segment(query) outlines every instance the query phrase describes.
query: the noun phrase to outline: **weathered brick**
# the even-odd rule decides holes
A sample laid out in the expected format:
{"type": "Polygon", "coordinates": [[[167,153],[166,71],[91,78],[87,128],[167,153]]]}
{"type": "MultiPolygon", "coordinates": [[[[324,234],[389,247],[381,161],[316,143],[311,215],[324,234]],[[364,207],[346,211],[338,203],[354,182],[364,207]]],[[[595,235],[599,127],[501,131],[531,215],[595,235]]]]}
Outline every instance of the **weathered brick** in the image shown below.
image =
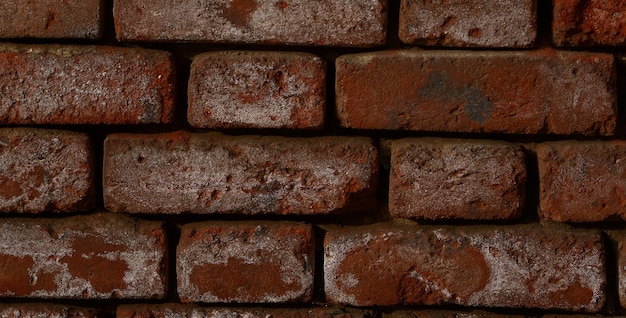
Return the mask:
{"type": "Polygon", "coordinates": [[[95,46],[34,45],[0,44],[0,124],[132,124],[167,123],[173,121],[174,97],[174,68],[171,56],[168,52],[152,50],[95,46]]]}
{"type": "Polygon", "coordinates": [[[216,133],[195,134],[184,132],[147,135],[119,134],[109,135],[105,141],[104,150],[104,202],[107,209],[114,212],[163,213],[219,213],[312,215],[352,211],[366,207],[371,207],[377,180],[377,152],[370,139],[358,137],[333,137],[299,138],[251,136],[227,136],[216,133]]]}
{"type": "Polygon", "coordinates": [[[312,1],[306,0],[273,1],[267,0],[220,0],[205,2],[190,0],[179,1],[175,7],[167,0],[143,1],[139,0],[115,1],[113,10],[118,40],[145,41],[181,41],[245,43],[282,44],[367,47],[385,44],[386,36],[387,0],[345,0],[341,1],[327,0],[312,1]]]}
{"type": "Polygon", "coordinates": [[[540,143],[537,148],[540,184],[540,216],[546,219],[561,222],[588,222],[601,221],[609,219],[626,219],[626,159],[626,141],[567,141],[540,143]]]}
{"type": "Polygon", "coordinates": [[[617,264],[618,288],[619,301],[622,307],[626,309],[626,231],[620,230],[615,231],[610,231],[609,234],[617,246],[617,264]]]}
{"type": "Polygon", "coordinates": [[[98,317],[98,312],[96,309],[77,307],[68,305],[41,303],[27,303],[23,304],[18,303],[14,304],[0,304],[0,317],[5,318],[84,318],[94,318],[98,317]]]}
{"type": "Polygon", "coordinates": [[[380,306],[452,303],[467,306],[557,309],[563,310],[596,312],[601,309],[605,300],[605,283],[604,246],[599,232],[534,226],[502,226],[424,227],[381,224],[359,227],[347,227],[328,231],[325,238],[325,254],[324,269],[326,297],[330,302],[361,306],[380,306]]]}
{"type": "Polygon", "coordinates": [[[257,222],[209,222],[188,224],[182,227],[180,242],[178,246],[176,262],[178,283],[178,294],[183,302],[209,302],[272,303],[306,301],[310,300],[312,294],[314,263],[314,237],[312,225],[290,222],[257,222]]]}
{"type": "Polygon", "coordinates": [[[326,93],[325,89],[326,73],[326,62],[315,55],[303,53],[278,52],[230,51],[222,52],[205,53],[195,57],[192,64],[188,90],[188,121],[193,127],[208,128],[321,128],[324,120],[326,93]]]}
{"type": "Polygon", "coordinates": [[[425,219],[509,219],[521,215],[525,196],[526,167],[524,154],[519,146],[504,142],[480,140],[469,140],[433,138],[398,139],[392,143],[390,183],[389,188],[389,204],[390,212],[393,217],[425,219]]]}
{"type": "Polygon", "coordinates": [[[161,223],[136,220],[117,214],[98,214],[57,219],[0,219],[0,297],[60,298],[95,299],[124,298],[130,299],[147,298],[161,298],[165,296],[167,269],[167,254],[164,230],[161,223]]]}
{"type": "Polygon", "coordinates": [[[498,133],[610,135],[614,133],[616,122],[615,65],[613,55],[597,53],[555,51],[550,48],[534,51],[516,52],[425,51],[413,50],[350,54],[339,57],[336,62],[336,88],[337,112],[342,126],[352,128],[456,132],[481,132],[498,133]]]}
{"type": "Polygon", "coordinates": [[[626,3],[622,0],[553,0],[552,38],[555,46],[621,46],[626,45],[626,3]]]}
{"type": "Polygon", "coordinates": [[[36,213],[45,212],[72,212],[89,210],[93,208],[95,199],[94,162],[91,140],[87,134],[66,131],[23,128],[1,128],[0,133],[0,212],[36,213]]]}
{"type": "Polygon", "coordinates": [[[534,46],[537,30],[536,19],[536,0],[460,0],[438,1],[402,0],[400,9],[399,36],[404,43],[414,44],[444,46],[528,48],[534,46]]]}
{"type": "Polygon", "coordinates": [[[104,8],[102,0],[65,0],[60,6],[57,0],[12,0],[8,1],[0,1],[0,38],[85,38],[89,39],[100,38],[103,32],[104,8]]]}
{"type": "Polygon", "coordinates": [[[519,315],[506,315],[474,310],[475,311],[459,311],[437,310],[403,310],[401,311],[394,311],[390,313],[383,313],[382,318],[521,318],[526,317],[519,315]]]}
{"type": "Polygon", "coordinates": [[[240,308],[234,307],[227,308],[217,307],[202,307],[191,304],[177,304],[172,303],[168,304],[150,305],[145,304],[139,305],[124,305],[118,306],[116,318],[157,318],[188,317],[201,318],[220,317],[271,318],[362,318],[366,317],[363,311],[353,310],[344,308],[326,307],[304,308],[256,308],[244,307],[240,308]]]}

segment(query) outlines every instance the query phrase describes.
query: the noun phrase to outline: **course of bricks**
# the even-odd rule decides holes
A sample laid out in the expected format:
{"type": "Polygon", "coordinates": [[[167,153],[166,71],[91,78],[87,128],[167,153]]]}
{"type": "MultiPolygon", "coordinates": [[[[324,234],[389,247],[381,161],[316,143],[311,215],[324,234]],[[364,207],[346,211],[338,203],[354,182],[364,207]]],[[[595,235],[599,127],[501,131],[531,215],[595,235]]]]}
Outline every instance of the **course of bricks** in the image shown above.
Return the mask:
{"type": "Polygon", "coordinates": [[[506,317],[606,317],[626,315],[626,61],[626,4],[621,0],[69,0],[10,0],[0,2],[0,318],[51,317],[191,318],[196,317],[325,318],[506,317]]]}

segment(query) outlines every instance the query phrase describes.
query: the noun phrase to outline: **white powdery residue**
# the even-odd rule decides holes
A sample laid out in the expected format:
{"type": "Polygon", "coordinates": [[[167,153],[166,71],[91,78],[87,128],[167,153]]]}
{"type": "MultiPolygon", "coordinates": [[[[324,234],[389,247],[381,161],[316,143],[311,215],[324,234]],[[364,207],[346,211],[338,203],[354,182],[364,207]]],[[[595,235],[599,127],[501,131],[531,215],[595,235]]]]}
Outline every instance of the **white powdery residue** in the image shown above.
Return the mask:
{"type": "Polygon", "coordinates": [[[435,291],[444,295],[446,299],[451,299],[454,295],[446,288],[441,286],[438,282],[429,280],[424,278],[420,274],[415,271],[411,271],[409,274],[410,277],[418,280],[423,283],[424,287],[424,293],[429,294],[435,291]]]}
{"type": "MultiPolygon", "coordinates": [[[[262,318],[258,315],[254,314],[250,312],[241,311],[237,311],[229,309],[213,309],[201,314],[203,316],[196,316],[199,318],[262,318]]],[[[194,309],[194,313],[196,312],[194,309]]]]}

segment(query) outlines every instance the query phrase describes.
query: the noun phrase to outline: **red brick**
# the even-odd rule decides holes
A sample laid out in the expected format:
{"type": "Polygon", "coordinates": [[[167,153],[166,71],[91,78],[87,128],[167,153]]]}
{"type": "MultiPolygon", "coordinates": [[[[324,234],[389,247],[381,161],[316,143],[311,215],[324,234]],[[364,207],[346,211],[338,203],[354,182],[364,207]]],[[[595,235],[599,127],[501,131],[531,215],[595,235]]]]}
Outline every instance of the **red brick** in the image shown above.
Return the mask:
{"type": "Polygon", "coordinates": [[[430,305],[450,303],[467,306],[553,309],[596,312],[601,309],[605,300],[605,283],[604,246],[599,232],[535,226],[482,226],[444,227],[407,226],[382,224],[359,227],[347,227],[328,231],[325,238],[325,259],[324,267],[326,298],[331,302],[359,306],[430,305]]]}
{"type": "Polygon", "coordinates": [[[536,18],[536,0],[460,0],[438,1],[402,0],[400,9],[399,36],[404,43],[425,45],[471,47],[489,47],[528,48],[534,45],[537,31],[536,18]]]}
{"type": "Polygon", "coordinates": [[[626,3],[622,0],[553,0],[553,18],[552,23],[553,41],[556,46],[621,46],[626,45],[626,3]]]}
{"type": "Polygon", "coordinates": [[[363,318],[367,316],[361,311],[335,307],[297,308],[257,308],[243,307],[239,308],[235,307],[226,308],[222,307],[202,307],[190,304],[172,304],[146,305],[122,305],[117,308],[117,318],[161,318],[184,317],[235,317],[258,318],[363,318]]]}
{"type": "Polygon", "coordinates": [[[341,126],[351,128],[455,132],[482,132],[497,133],[610,135],[614,133],[616,124],[615,63],[611,54],[578,52],[566,52],[544,49],[530,52],[444,51],[422,51],[418,50],[390,51],[344,55],[336,60],[336,87],[337,111],[341,126]]]}
{"type": "Polygon", "coordinates": [[[188,98],[189,102],[188,119],[191,126],[203,128],[296,128],[305,129],[322,127],[324,118],[326,93],[325,89],[326,73],[326,62],[315,55],[303,53],[276,52],[231,51],[207,53],[196,56],[192,62],[188,98]]]}
{"type": "Polygon", "coordinates": [[[38,303],[33,303],[23,304],[18,303],[14,304],[0,304],[0,317],[5,318],[49,318],[98,318],[98,311],[94,309],[78,307],[69,305],[38,303]]]}
{"type": "Polygon", "coordinates": [[[103,32],[104,6],[101,0],[66,0],[60,5],[58,1],[48,0],[14,0],[0,2],[0,38],[76,38],[91,39],[100,38],[103,32]]]}
{"type": "Polygon", "coordinates": [[[617,262],[618,290],[619,300],[622,307],[626,309],[626,231],[621,230],[609,232],[610,237],[616,242],[617,246],[617,262]]]}
{"type": "Polygon", "coordinates": [[[90,139],[87,134],[56,130],[48,130],[24,128],[1,128],[0,133],[0,212],[36,213],[45,212],[70,212],[90,210],[94,207],[95,196],[94,165],[94,157],[90,139]]]}
{"type": "Polygon", "coordinates": [[[113,9],[117,38],[123,41],[181,41],[243,43],[283,44],[366,47],[385,44],[387,0],[320,0],[316,1],[302,0],[277,1],[257,0],[219,0],[208,3],[192,0],[178,1],[176,6],[172,6],[169,0],[144,1],[140,0],[115,1],[113,9]]]}
{"type": "Polygon", "coordinates": [[[496,314],[488,312],[482,311],[459,311],[437,310],[405,310],[401,311],[396,311],[389,313],[384,313],[381,318],[509,318],[521,318],[526,316],[516,315],[510,315],[496,314]]]}
{"type": "Polygon", "coordinates": [[[96,46],[26,45],[0,44],[0,107],[0,124],[132,124],[167,123],[173,121],[174,98],[174,68],[171,56],[168,52],[152,50],[96,46]]]}
{"type": "Polygon", "coordinates": [[[121,298],[129,299],[150,298],[162,298],[165,294],[167,270],[167,254],[164,230],[161,223],[135,220],[118,214],[96,214],[58,219],[0,219],[0,297],[98,299],[121,298]]]}
{"type": "Polygon", "coordinates": [[[104,202],[107,209],[114,212],[149,213],[219,213],[312,215],[354,211],[366,207],[371,208],[377,181],[377,152],[370,139],[358,137],[331,137],[301,138],[246,136],[233,137],[215,133],[195,134],[184,132],[147,135],[119,134],[109,135],[105,141],[104,158],[104,202]]]}
{"type": "Polygon", "coordinates": [[[390,212],[393,217],[425,219],[509,219],[521,215],[525,196],[526,167],[524,154],[519,146],[504,142],[493,141],[432,138],[398,139],[392,143],[389,201],[390,212]]]}
{"type": "Polygon", "coordinates": [[[543,218],[560,222],[588,222],[601,221],[609,219],[626,219],[626,153],[626,141],[619,141],[566,141],[542,143],[537,146],[537,155],[539,162],[540,192],[540,214],[543,218]]]}
{"type": "Polygon", "coordinates": [[[305,302],[311,299],[313,286],[314,260],[314,236],[312,226],[306,224],[289,222],[210,222],[190,224],[183,226],[176,260],[178,284],[178,293],[182,302],[257,303],[305,302]]]}

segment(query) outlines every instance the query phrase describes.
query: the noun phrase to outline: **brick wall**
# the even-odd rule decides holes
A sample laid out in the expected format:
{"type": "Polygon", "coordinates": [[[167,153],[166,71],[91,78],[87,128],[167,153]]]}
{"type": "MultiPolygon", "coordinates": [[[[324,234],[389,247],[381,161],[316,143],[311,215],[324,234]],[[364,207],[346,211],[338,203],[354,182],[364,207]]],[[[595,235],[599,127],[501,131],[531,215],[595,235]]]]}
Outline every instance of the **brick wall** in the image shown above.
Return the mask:
{"type": "Polygon", "coordinates": [[[0,317],[275,317],[319,318],[506,317],[626,316],[626,115],[622,113],[626,70],[626,3],[621,0],[122,0],[9,0],[0,3],[0,317]]]}

